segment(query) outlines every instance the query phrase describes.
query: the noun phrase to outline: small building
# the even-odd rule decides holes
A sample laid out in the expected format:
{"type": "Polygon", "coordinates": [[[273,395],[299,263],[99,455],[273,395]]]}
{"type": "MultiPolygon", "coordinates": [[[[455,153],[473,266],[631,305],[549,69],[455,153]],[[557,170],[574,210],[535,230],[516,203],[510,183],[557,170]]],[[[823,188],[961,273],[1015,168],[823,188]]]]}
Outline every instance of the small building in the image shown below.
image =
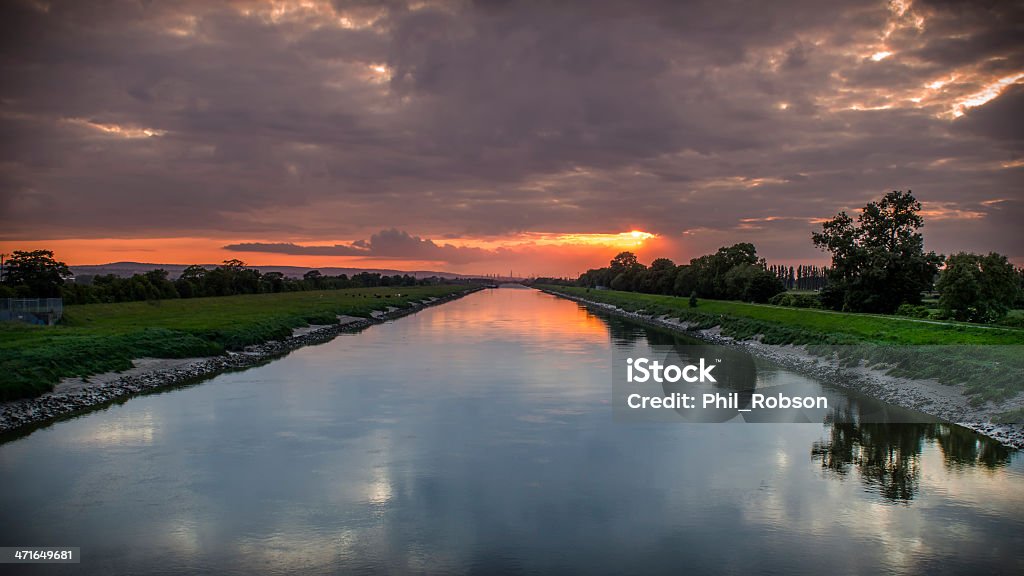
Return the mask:
{"type": "Polygon", "coordinates": [[[63,311],[63,298],[6,298],[0,300],[0,321],[15,321],[31,324],[53,326],[61,319],[63,311]]]}

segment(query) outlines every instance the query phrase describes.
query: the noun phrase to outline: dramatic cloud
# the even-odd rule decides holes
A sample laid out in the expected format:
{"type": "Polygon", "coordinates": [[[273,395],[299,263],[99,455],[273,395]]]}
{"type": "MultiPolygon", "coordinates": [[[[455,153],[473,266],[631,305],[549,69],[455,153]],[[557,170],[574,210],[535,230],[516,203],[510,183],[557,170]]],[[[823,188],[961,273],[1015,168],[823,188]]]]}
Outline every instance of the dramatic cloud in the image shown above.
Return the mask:
{"type": "Polygon", "coordinates": [[[202,237],[235,250],[276,254],[419,259],[466,265],[501,256],[501,239],[646,230],[659,235],[681,260],[734,241],[753,241],[770,260],[822,258],[809,242],[813,222],[859,206],[891,189],[913,189],[928,210],[926,241],[935,250],[999,250],[1024,263],[1020,227],[1024,163],[1020,118],[1024,85],[1024,9],[1021,2],[789,0],[741,6],[722,1],[546,2],[239,0],[232,2],[93,2],[25,0],[0,7],[0,241],[202,237]],[[399,231],[467,243],[434,243],[399,231]]]}
{"type": "Polygon", "coordinates": [[[224,246],[224,249],[241,252],[273,253],[295,255],[332,256],[355,256],[372,259],[387,258],[422,261],[431,261],[461,264],[480,261],[496,255],[493,251],[470,247],[460,247],[448,244],[438,245],[431,240],[409,235],[407,232],[391,229],[374,234],[368,241],[361,240],[345,245],[318,246],[314,245],[297,245],[293,243],[243,243],[224,246]]]}

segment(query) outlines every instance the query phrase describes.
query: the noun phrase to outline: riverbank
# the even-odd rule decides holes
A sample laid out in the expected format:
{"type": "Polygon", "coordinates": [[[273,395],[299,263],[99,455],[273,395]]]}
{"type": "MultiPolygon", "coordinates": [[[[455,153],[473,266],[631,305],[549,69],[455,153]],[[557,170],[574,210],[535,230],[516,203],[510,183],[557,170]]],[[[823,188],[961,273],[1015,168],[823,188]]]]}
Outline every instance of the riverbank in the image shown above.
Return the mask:
{"type": "Polygon", "coordinates": [[[105,405],[121,401],[141,393],[195,383],[225,372],[257,366],[304,346],[326,342],[344,332],[357,332],[370,326],[412,314],[427,307],[438,305],[463,297],[483,288],[463,286],[440,296],[427,296],[420,300],[404,300],[401,307],[374,303],[374,307],[384,308],[371,310],[366,318],[334,313],[335,323],[316,324],[289,329],[290,336],[249,345],[217,355],[180,358],[135,358],[130,366],[119,372],[111,371],[84,377],[66,376],[50,391],[35,397],[12,400],[0,404],[0,436],[10,437],[39,425],[58,420],[105,405]]]}
{"type": "MultiPolygon", "coordinates": [[[[583,295],[553,287],[542,287],[544,292],[580,303],[588,307],[648,325],[668,330],[715,344],[745,347],[752,354],[836,387],[855,391],[900,407],[909,408],[970,429],[1014,448],[1024,448],[1024,427],[1019,423],[1010,424],[995,422],[1002,415],[1021,411],[1024,407],[1024,394],[1017,393],[1005,398],[980,403],[966,394],[968,387],[963,384],[949,385],[932,378],[910,378],[894,374],[885,368],[864,363],[852,366],[839,357],[815,355],[812,351],[815,343],[771,343],[757,333],[740,335],[724,333],[721,323],[707,318],[684,319],[660,312],[652,313],[638,307],[630,310],[617,305],[597,300],[603,293],[587,293],[583,295]]],[[[621,302],[632,294],[612,293],[614,299],[621,302]]],[[[856,341],[840,339],[851,344],[856,341]]]]}
{"type": "Polygon", "coordinates": [[[50,391],[61,379],[72,376],[83,377],[133,368],[131,360],[144,357],[179,358],[215,356],[272,340],[281,340],[291,335],[296,328],[337,323],[336,315],[369,317],[375,312],[394,307],[403,308],[421,300],[449,295],[467,289],[462,285],[434,285],[307,291],[66,306],[61,323],[50,328],[12,322],[0,322],[0,401],[37,396],[50,391]]]}

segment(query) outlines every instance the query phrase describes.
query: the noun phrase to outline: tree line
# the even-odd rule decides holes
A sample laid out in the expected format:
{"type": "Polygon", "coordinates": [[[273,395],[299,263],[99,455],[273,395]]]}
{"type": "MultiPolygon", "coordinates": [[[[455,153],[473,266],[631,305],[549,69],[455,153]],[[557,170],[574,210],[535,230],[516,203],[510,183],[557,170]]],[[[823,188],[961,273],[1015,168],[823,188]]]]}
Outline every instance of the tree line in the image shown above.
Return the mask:
{"type": "Polygon", "coordinates": [[[690,297],[693,306],[697,298],[724,299],[802,307],[818,307],[842,311],[931,316],[928,307],[922,305],[924,293],[938,291],[939,317],[974,322],[991,322],[1003,319],[1012,308],[1024,306],[1024,270],[1015,268],[1005,256],[995,253],[984,255],[961,252],[948,257],[924,250],[921,205],[909,190],[888,192],[881,200],[868,203],[855,218],[843,212],[823,223],[821,231],[812,232],[812,244],[831,254],[831,267],[770,265],[757,256],[754,244],[740,243],[691,260],[689,264],[677,265],[668,258],[658,258],[645,267],[632,252],[621,252],[606,267],[589,270],[575,280],[537,279],[538,283],[569,284],[579,286],[690,297]],[[814,290],[815,294],[789,294],[785,290],[814,290]]]}
{"type": "Polygon", "coordinates": [[[868,203],[855,219],[843,211],[822,224],[822,231],[812,233],[813,244],[832,255],[832,266],[820,294],[821,305],[831,309],[861,312],[892,313],[908,309],[922,315],[923,293],[938,290],[941,317],[978,322],[992,322],[1004,318],[1011,308],[1020,304],[1024,274],[1010,263],[1006,256],[992,252],[986,255],[959,252],[947,258],[934,252],[925,252],[921,229],[924,225],[920,204],[909,190],[889,192],[881,200],[868,203]]]}
{"type": "Polygon", "coordinates": [[[821,267],[813,265],[799,265],[795,267],[791,266],[787,267],[783,265],[769,265],[768,270],[777,276],[787,290],[820,290],[826,283],[829,270],[827,267],[821,267]]]}
{"type": "MultiPolygon", "coordinates": [[[[842,211],[811,234],[814,245],[831,254],[831,267],[801,266],[797,267],[769,266],[751,243],[738,243],[678,266],[669,258],[658,258],[645,267],[632,252],[620,252],[606,267],[588,270],[573,282],[538,278],[536,282],[569,283],[589,287],[691,297],[691,304],[702,298],[820,307],[853,312],[901,313],[923,317],[930,314],[922,304],[924,292],[939,291],[940,318],[992,323],[1005,317],[1010,309],[1024,305],[1024,270],[1016,269],[1005,256],[995,253],[984,255],[962,252],[946,257],[923,249],[921,205],[910,192],[893,191],[878,201],[867,204],[855,218],[842,211]],[[817,290],[814,296],[783,294],[787,289],[817,290]]],[[[211,269],[194,264],[173,281],[166,270],[158,269],[124,278],[106,274],[68,283],[71,273],[66,263],[55,260],[52,250],[18,251],[3,266],[0,281],[0,297],[63,297],[68,304],[115,302],[361,287],[408,286],[442,282],[440,278],[417,279],[407,274],[390,276],[365,272],[353,275],[326,276],[313,269],[300,279],[273,272],[264,274],[239,260],[228,260],[211,269]]]]}
{"type": "Polygon", "coordinates": [[[121,277],[113,274],[77,277],[71,282],[72,273],[65,263],[55,259],[52,250],[15,251],[10,259],[4,263],[0,287],[0,297],[62,297],[66,304],[106,303],[297,291],[439,284],[446,281],[438,277],[418,279],[408,274],[397,275],[363,272],[349,276],[343,274],[335,276],[324,275],[318,270],[307,271],[302,278],[291,278],[279,272],[262,273],[239,260],[228,260],[213,268],[194,265],[187,267],[178,278],[172,279],[165,269],[156,269],[126,277],[121,277]]]}
{"type": "Polygon", "coordinates": [[[689,264],[677,265],[669,258],[658,258],[648,267],[638,262],[636,255],[631,252],[622,252],[613,259],[608,267],[588,270],[575,281],[577,285],[593,288],[606,287],[611,289],[649,293],[717,299],[732,299],[766,303],[773,296],[786,289],[776,272],[769,270],[765,261],[757,256],[754,244],[740,243],[729,247],[723,247],[715,253],[691,259],[689,264]]]}

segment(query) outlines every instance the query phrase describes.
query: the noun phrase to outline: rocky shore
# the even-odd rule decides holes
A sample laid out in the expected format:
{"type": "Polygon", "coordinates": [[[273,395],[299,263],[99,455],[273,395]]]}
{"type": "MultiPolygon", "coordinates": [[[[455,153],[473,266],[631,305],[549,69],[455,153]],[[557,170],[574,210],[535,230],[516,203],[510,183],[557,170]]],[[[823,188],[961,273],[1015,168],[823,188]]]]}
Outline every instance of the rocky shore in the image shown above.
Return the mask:
{"type": "Polygon", "coordinates": [[[300,347],[329,341],[341,333],[359,331],[371,325],[412,314],[426,307],[442,304],[475,292],[480,288],[439,298],[429,298],[406,308],[389,307],[386,311],[376,311],[368,318],[340,316],[337,324],[309,327],[296,330],[293,336],[281,341],[270,341],[220,356],[192,359],[159,361],[156,368],[141,367],[122,374],[99,375],[71,383],[63,382],[52,391],[35,398],[21,399],[0,404],[0,435],[14,435],[33,427],[118,401],[140,393],[198,382],[224,372],[252,367],[284,355],[300,347]]]}
{"type": "Polygon", "coordinates": [[[918,411],[972,430],[1012,448],[1024,448],[1024,427],[1020,424],[996,424],[991,421],[996,414],[1024,406],[1022,395],[996,406],[975,407],[970,405],[961,386],[949,386],[933,380],[916,380],[889,375],[882,370],[865,367],[840,367],[838,360],[813,355],[802,346],[765,344],[757,340],[738,340],[722,335],[718,329],[696,329],[677,319],[627,311],[612,305],[549,290],[542,291],[577,302],[588,307],[641,323],[673,331],[714,344],[744,347],[753,355],[835,387],[851,390],[894,405],[918,411]]]}

